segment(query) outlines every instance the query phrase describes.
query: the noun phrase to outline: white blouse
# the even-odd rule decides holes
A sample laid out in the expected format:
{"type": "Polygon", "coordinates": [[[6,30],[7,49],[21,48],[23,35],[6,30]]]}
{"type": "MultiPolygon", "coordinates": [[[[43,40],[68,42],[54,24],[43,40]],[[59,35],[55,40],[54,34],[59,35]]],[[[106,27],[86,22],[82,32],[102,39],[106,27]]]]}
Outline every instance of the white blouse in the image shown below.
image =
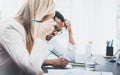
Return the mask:
{"type": "Polygon", "coordinates": [[[48,45],[40,39],[35,39],[35,40],[31,54],[28,53],[26,47],[26,40],[24,27],[18,23],[13,19],[6,21],[0,23],[0,75],[35,75],[41,70],[41,66],[44,60],[48,55],[48,45]]]}

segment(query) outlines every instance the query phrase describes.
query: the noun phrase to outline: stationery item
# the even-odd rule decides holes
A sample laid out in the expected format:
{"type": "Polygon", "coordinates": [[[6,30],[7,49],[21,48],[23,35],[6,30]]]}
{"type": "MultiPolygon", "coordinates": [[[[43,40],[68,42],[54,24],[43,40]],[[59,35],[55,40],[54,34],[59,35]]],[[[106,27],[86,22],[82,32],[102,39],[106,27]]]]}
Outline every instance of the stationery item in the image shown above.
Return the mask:
{"type": "Polygon", "coordinates": [[[106,47],[106,56],[113,56],[113,48],[114,50],[113,44],[114,40],[110,40],[112,41],[106,41],[107,46],[106,47]]]}
{"type": "Polygon", "coordinates": [[[114,40],[110,40],[112,41],[106,41],[107,47],[113,47],[114,40]]]}
{"type": "Polygon", "coordinates": [[[84,67],[85,67],[85,63],[81,63],[73,62],[68,63],[71,64],[73,66],[84,67]]]}
{"type": "Polygon", "coordinates": [[[113,44],[114,40],[112,40],[111,43],[111,47],[113,47],[113,44]]]}
{"type": "Polygon", "coordinates": [[[102,74],[103,75],[103,73],[101,72],[89,71],[84,71],[84,75],[101,75],[102,74]]]}
{"type": "Polygon", "coordinates": [[[53,50],[49,49],[48,49],[50,52],[59,58],[60,58],[60,56],[56,54],[53,50]]]}
{"type": "Polygon", "coordinates": [[[84,74],[82,75],[113,75],[113,73],[111,72],[102,72],[90,71],[84,71],[84,74]]]}
{"type": "Polygon", "coordinates": [[[55,70],[52,69],[50,70],[48,70],[48,75],[84,75],[84,73],[82,69],[53,69],[55,70]]]}
{"type": "Polygon", "coordinates": [[[73,67],[71,66],[73,65],[69,64],[65,66],[65,69],[71,69],[73,67]]]}
{"type": "Polygon", "coordinates": [[[113,73],[111,72],[103,72],[89,71],[81,69],[51,69],[49,70],[48,71],[48,75],[113,75],[113,73]]]}
{"type": "Polygon", "coordinates": [[[107,45],[106,50],[106,56],[113,56],[113,49],[115,48],[111,47],[108,47],[107,45]]]}

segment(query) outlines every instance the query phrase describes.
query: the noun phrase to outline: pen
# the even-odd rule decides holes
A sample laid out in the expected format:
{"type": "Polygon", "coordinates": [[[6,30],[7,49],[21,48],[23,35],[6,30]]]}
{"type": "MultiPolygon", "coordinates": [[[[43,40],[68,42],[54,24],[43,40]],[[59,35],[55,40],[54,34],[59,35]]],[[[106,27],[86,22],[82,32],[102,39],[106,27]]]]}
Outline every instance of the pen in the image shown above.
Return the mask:
{"type": "Polygon", "coordinates": [[[107,47],[109,47],[109,41],[106,41],[107,47]]]}
{"type": "Polygon", "coordinates": [[[111,48],[113,45],[114,39],[113,41],[112,39],[111,44],[111,48]]]}
{"type": "Polygon", "coordinates": [[[49,51],[59,58],[61,56],[58,55],[53,51],[49,49],[49,51]]]}

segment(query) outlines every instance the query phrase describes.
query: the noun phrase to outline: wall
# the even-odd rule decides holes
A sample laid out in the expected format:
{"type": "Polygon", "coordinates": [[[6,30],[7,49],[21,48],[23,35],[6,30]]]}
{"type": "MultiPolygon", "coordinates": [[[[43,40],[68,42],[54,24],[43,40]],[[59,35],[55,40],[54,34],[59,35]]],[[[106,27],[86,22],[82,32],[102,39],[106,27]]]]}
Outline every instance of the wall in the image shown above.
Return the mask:
{"type": "MultiPolygon", "coordinates": [[[[65,9],[60,11],[63,12],[65,12],[66,9],[70,11],[67,15],[69,14],[69,18],[71,16],[70,20],[72,23],[72,28],[74,32],[74,35],[77,47],[77,53],[85,53],[85,45],[89,40],[92,41],[93,41],[93,53],[96,54],[100,54],[105,55],[106,49],[106,41],[114,39],[116,42],[116,0],[70,0],[72,2],[67,2],[68,0],[61,0],[59,0],[61,1],[55,0],[58,7],[59,7],[59,10],[61,6],[61,10],[63,8],[65,9]],[[63,5],[66,3],[70,6],[67,6],[63,5]],[[57,1],[59,2],[57,4],[57,1]]],[[[114,41],[114,46],[116,49],[116,45],[114,41]]]]}
{"type": "Polygon", "coordinates": [[[14,17],[18,10],[25,0],[0,0],[0,16],[1,14],[0,19],[5,20],[3,19],[7,19],[11,17],[14,17]]]}
{"type": "MultiPolygon", "coordinates": [[[[93,41],[93,53],[96,54],[105,54],[106,46],[106,41],[109,40],[114,39],[116,41],[116,7],[116,0],[54,0],[56,4],[56,9],[58,10],[65,15],[66,18],[70,20],[72,24],[72,28],[74,32],[73,32],[75,40],[77,47],[77,52],[80,53],[84,53],[85,51],[85,45],[89,40],[93,41]]],[[[6,19],[15,15],[17,11],[25,0],[0,0],[0,12],[2,16],[1,17],[2,19],[6,19]]],[[[116,44],[114,42],[114,48],[116,44]]],[[[65,35],[64,37],[66,37],[65,35]]]]}

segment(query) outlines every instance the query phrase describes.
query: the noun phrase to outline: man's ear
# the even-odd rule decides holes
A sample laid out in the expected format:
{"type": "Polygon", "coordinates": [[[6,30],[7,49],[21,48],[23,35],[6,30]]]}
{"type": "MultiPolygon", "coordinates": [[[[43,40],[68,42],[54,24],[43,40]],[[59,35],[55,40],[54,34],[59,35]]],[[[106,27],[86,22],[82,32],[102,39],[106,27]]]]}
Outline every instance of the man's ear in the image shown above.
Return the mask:
{"type": "Polygon", "coordinates": [[[66,23],[64,22],[63,21],[63,26],[67,29],[66,23]]]}
{"type": "Polygon", "coordinates": [[[55,21],[59,22],[63,22],[57,17],[55,17],[55,21]]]}
{"type": "Polygon", "coordinates": [[[55,22],[57,18],[58,20],[59,18],[58,17],[54,17],[55,22]]]}
{"type": "Polygon", "coordinates": [[[56,16],[54,16],[54,20],[56,20],[56,16]]]}

